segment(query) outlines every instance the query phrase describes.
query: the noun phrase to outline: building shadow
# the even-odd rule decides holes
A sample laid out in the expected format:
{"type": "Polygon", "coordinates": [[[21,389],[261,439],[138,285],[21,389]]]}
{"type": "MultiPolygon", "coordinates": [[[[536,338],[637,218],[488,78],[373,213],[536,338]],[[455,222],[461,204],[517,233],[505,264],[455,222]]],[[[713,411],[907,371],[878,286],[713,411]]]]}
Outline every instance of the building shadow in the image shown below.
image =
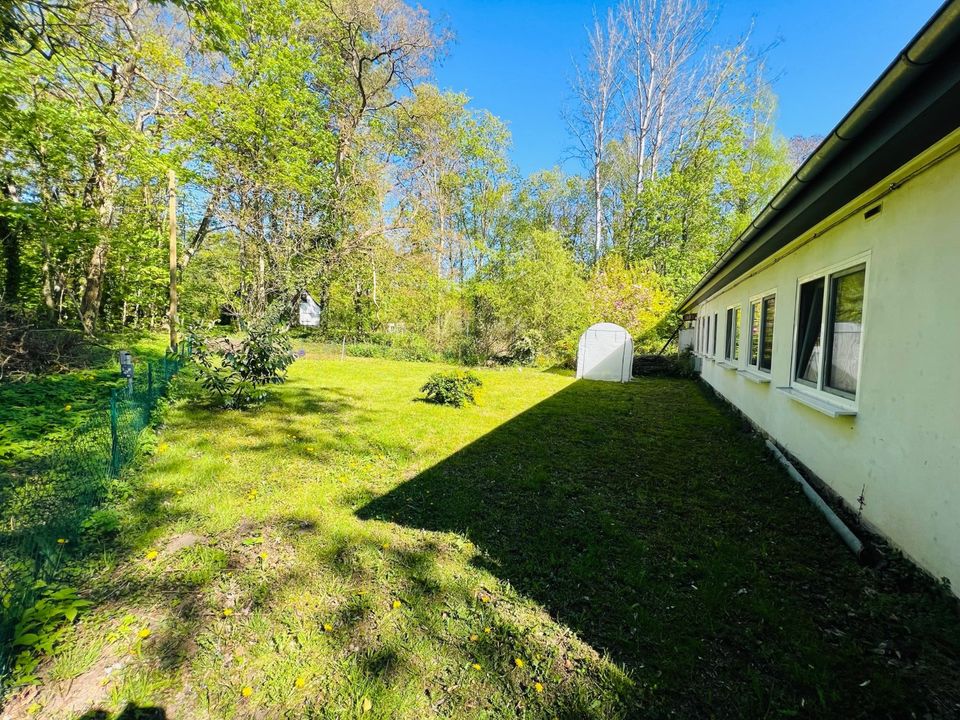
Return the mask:
{"type": "Polygon", "coordinates": [[[465,536],[478,548],[474,562],[540,605],[583,640],[625,669],[636,688],[635,706],[690,717],[746,716],[774,707],[801,709],[814,700],[856,714],[862,672],[878,672],[885,696],[908,705],[924,693],[907,677],[885,671],[866,651],[852,653],[863,664],[855,678],[850,671],[848,649],[838,652],[823,625],[862,635],[862,648],[881,641],[889,627],[863,625],[839,611],[862,601],[864,575],[743,423],[716,403],[698,384],[681,379],[649,378],[627,384],[578,381],[357,511],[358,517],[465,536]],[[823,577],[830,577],[830,593],[823,592],[823,577]]]}

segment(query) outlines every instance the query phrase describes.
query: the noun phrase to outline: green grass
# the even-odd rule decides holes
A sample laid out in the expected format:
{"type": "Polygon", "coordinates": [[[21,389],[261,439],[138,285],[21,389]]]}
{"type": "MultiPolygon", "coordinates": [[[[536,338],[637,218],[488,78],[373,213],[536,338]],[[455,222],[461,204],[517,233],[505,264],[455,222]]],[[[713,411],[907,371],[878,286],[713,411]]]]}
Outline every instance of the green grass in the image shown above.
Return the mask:
{"type": "Polygon", "coordinates": [[[0,476],[24,462],[29,462],[49,452],[51,448],[68,437],[94,413],[102,412],[107,405],[111,388],[121,386],[117,354],[120,349],[129,349],[133,354],[137,365],[143,367],[146,362],[163,356],[166,345],[166,337],[152,334],[130,334],[102,337],[101,344],[88,346],[84,362],[66,372],[31,377],[25,380],[0,382],[0,476]]]}
{"type": "Polygon", "coordinates": [[[481,406],[456,409],[417,402],[418,388],[440,366],[376,360],[324,358],[315,351],[293,365],[287,382],[257,411],[227,412],[184,401],[169,411],[156,453],[139,475],[118,545],[88,561],[85,588],[96,603],[48,666],[48,683],[37,696],[13,701],[14,708],[36,703],[40,717],[76,717],[85,710],[72,697],[114,713],[181,718],[454,718],[863,717],[949,716],[960,711],[960,621],[949,603],[897,560],[881,573],[860,568],[756,439],[690,380],[647,379],[623,385],[575,381],[565,374],[514,369],[479,371],[484,383],[481,406]]]}

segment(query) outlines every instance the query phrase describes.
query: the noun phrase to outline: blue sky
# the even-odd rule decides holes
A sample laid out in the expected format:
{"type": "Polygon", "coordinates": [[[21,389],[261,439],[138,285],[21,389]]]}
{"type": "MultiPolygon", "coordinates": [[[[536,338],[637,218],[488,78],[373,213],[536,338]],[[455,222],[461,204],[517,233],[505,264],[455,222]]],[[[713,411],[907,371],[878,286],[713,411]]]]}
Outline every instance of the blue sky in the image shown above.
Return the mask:
{"type": "MultiPolygon", "coordinates": [[[[610,3],[576,0],[421,0],[421,4],[456,34],[446,59],[436,73],[439,87],[468,93],[474,107],[486,108],[507,122],[513,135],[512,158],[524,175],[561,163],[570,142],[560,111],[568,96],[574,60],[582,55],[587,25],[592,22],[594,8],[603,9],[610,3]]],[[[752,43],[759,49],[777,43],[768,53],[768,66],[780,101],[778,127],[785,136],[823,134],[830,130],[941,4],[939,0],[728,0],[722,2],[713,40],[718,43],[737,39],[753,21],[752,43]]]]}

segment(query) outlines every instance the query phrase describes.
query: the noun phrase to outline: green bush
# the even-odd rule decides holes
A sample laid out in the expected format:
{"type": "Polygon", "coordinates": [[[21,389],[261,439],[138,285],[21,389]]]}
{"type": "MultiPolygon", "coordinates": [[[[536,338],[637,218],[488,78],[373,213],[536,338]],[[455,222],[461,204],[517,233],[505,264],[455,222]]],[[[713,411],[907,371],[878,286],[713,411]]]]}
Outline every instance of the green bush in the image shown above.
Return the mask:
{"type": "Polygon", "coordinates": [[[286,328],[280,325],[275,310],[271,309],[263,319],[249,328],[247,336],[239,341],[222,340],[216,343],[206,343],[195,335],[191,335],[193,354],[201,384],[204,389],[219,396],[227,407],[238,409],[244,408],[263,400],[267,394],[260,389],[270,384],[279,384],[285,381],[287,368],[295,359],[286,328]]]}
{"type": "Polygon", "coordinates": [[[420,391],[425,393],[428,402],[459,407],[477,403],[477,393],[482,385],[481,379],[474,372],[458,370],[434,373],[422,387],[420,391]]]}

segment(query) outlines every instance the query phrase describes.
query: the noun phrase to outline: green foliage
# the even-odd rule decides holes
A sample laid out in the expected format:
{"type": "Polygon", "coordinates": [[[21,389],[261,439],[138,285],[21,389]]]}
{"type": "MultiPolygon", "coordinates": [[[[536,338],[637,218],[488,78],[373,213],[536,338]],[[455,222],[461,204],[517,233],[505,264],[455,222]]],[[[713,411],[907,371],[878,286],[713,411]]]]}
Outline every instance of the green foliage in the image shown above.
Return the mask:
{"type": "Polygon", "coordinates": [[[470,371],[452,370],[432,374],[421,388],[428,402],[460,408],[468,404],[476,404],[478,391],[482,385],[482,380],[474,373],[470,371]]]}
{"type": "Polygon", "coordinates": [[[190,337],[201,385],[204,389],[217,395],[227,408],[242,409],[263,401],[267,395],[262,389],[269,385],[278,384],[285,382],[287,369],[295,359],[286,327],[279,325],[277,305],[273,311],[250,327],[245,336],[239,341],[224,340],[216,343],[207,342],[195,332],[190,337]]]}
{"type": "Polygon", "coordinates": [[[11,644],[16,655],[14,660],[10,681],[11,686],[32,684],[38,682],[36,671],[41,660],[52,653],[80,612],[91,605],[89,601],[81,599],[74,588],[50,585],[38,580],[33,589],[39,592],[39,599],[31,606],[26,608],[14,628],[11,644]]]}

